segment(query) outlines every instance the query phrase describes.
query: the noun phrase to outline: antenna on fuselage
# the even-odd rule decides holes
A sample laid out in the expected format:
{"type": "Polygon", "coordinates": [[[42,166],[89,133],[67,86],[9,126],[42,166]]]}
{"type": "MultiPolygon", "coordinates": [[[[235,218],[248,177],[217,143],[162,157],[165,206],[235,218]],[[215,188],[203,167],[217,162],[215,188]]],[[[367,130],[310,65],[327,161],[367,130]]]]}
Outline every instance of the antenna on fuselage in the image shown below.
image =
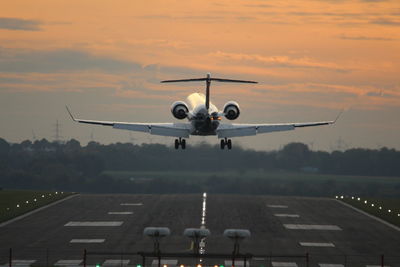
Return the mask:
{"type": "Polygon", "coordinates": [[[210,89],[211,81],[224,82],[243,83],[259,83],[254,81],[238,80],[229,79],[215,78],[211,78],[211,74],[209,73],[206,74],[208,75],[204,78],[183,79],[175,80],[167,80],[161,81],[161,83],[165,83],[182,82],[189,82],[202,81],[206,81],[206,103],[205,103],[207,110],[209,109],[210,97],[210,89]]]}

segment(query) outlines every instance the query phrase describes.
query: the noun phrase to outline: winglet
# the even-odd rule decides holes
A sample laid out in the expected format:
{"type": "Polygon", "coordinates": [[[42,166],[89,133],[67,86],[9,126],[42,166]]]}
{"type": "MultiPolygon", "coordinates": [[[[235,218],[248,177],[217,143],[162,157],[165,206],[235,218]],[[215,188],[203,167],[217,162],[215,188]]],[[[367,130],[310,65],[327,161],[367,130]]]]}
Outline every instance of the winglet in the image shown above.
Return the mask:
{"type": "Polygon", "coordinates": [[[76,119],[74,118],[67,105],[66,106],[65,105],[66,109],[70,116],[73,121],[76,121],[76,119]]]}
{"type": "Polygon", "coordinates": [[[338,120],[345,110],[346,109],[342,109],[339,113],[335,119],[332,123],[332,124],[336,123],[337,119],[338,120]]]}

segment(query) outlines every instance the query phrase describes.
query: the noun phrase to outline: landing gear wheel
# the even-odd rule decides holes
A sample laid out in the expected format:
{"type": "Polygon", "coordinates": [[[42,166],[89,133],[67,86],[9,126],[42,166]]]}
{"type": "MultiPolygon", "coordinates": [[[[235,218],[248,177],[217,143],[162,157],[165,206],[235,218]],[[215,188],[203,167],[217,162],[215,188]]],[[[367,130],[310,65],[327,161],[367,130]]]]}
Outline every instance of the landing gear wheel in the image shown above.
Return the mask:
{"type": "Polygon", "coordinates": [[[220,148],[223,150],[225,146],[225,141],[222,139],[221,138],[220,144],[220,148]]]}
{"type": "Polygon", "coordinates": [[[228,139],[227,144],[228,149],[231,150],[232,148],[232,143],[231,139],[228,139]]]}
{"type": "Polygon", "coordinates": [[[183,139],[181,141],[181,148],[184,149],[186,148],[186,141],[187,140],[183,139]]]}
{"type": "Polygon", "coordinates": [[[178,149],[179,147],[179,140],[177,139],[175,139],[175,149],[178,149]]]}

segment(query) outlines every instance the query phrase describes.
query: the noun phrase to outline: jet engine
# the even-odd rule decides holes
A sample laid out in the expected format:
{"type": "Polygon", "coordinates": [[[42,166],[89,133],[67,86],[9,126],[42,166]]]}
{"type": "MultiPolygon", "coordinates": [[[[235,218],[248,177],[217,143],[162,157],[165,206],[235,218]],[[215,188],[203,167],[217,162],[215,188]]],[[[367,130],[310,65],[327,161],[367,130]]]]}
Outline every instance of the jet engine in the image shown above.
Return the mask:
{"type": "Polygon", "coordinates": [[[179,119],[183,119],[186,118],[189,111],[188,107],[186,103],[182,101],[177,101],[173,103],[171,107],[171,112],[175,118],[179,119]]]}
{"type": "Polygon", "coordinates": [[[225,117],[229,120],[234,120],[238,118],[240,114],[240,111],[238,103],[234,101],[228,101],[224,106],[223,110],[225,117]]]}

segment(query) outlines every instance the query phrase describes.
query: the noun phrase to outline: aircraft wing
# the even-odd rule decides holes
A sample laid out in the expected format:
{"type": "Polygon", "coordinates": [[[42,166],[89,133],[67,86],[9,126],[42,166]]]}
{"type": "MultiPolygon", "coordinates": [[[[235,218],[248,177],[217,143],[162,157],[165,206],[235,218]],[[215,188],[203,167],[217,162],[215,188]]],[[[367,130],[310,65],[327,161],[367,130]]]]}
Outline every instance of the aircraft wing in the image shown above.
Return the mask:
{"type": "Polygon", "coordinates": [[[97,125],[108,126],[112,127],[116,129],[120,129],[148,133],[154,135],[166,136],[175,137],[189,138],[191,124],[187,123],[140,123],[120,122],[106,121],[88,120],[75,118],[69,110],[68,107],[66,107],[69,114],[74,121],[81,123],[92,124],[97,125]]]}
{"type": "Polygon", "coordinates": [[[308,122],[302,123],[283,123],[261,124],[223,124],[218,127],[217,132],[218,138],[225,138],[247,136],[251,136],[264,133],[268,133],[273,132],[294,130],[296,128],[317,126],[333,124],[337,121],[341,113],[335,120],[331,121],[308,122]]]}

